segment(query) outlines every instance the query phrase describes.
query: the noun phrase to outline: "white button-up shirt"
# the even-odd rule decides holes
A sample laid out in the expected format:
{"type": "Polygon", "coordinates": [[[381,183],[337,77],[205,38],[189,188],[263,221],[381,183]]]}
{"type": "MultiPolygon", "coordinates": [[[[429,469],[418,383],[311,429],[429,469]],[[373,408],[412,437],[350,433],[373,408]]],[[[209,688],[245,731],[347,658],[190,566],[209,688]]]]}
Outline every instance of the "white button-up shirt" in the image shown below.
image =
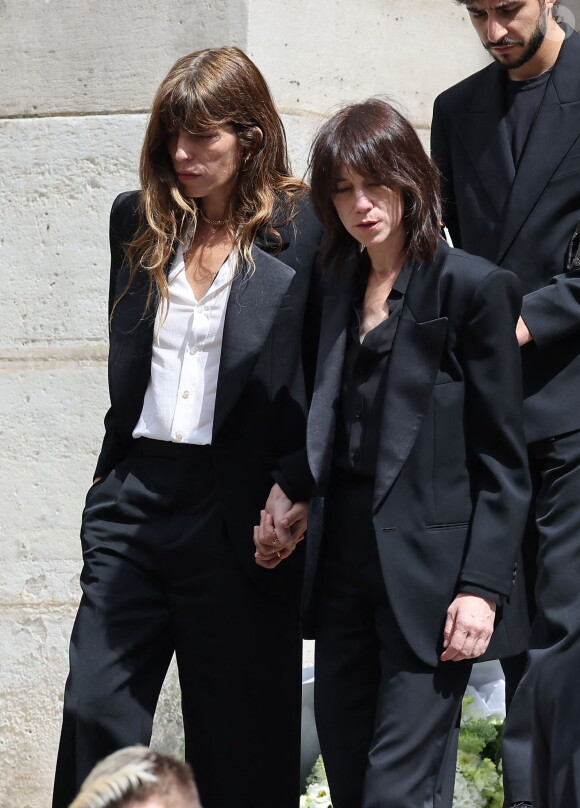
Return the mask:
{"type": "Polygon", "coordinates": [[[216,395],[226,308],[236,267],[236,252],[232,252],[220,269],[210,288],[200,300],[196,299],[185,274],[183,247],[178,247],[168,277],[169,307],[160,304],[156,317],[150,379],[146,392],[141,416],[133,432],[133,438],[145,437],[160,440],[204,445],[211,443],[216,395]]]}

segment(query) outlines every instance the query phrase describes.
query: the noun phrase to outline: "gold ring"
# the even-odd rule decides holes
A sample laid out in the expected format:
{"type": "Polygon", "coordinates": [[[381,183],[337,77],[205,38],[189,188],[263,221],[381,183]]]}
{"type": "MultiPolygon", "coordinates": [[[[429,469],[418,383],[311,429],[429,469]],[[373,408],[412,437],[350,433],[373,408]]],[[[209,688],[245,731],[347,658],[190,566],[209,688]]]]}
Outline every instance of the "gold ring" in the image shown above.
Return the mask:
{"type": "Polygon", "coordinates": [[[281,553],[277,550],[275,551],[277,556],[279,557],[277,558],[281,558],[281,553]]]}
{"type": "Polygon", "coordinates": [[[274,533],[274,538],[272,541],[273,546],[279,546],[281,542],[280,541],[275,532],[274,533]]]}

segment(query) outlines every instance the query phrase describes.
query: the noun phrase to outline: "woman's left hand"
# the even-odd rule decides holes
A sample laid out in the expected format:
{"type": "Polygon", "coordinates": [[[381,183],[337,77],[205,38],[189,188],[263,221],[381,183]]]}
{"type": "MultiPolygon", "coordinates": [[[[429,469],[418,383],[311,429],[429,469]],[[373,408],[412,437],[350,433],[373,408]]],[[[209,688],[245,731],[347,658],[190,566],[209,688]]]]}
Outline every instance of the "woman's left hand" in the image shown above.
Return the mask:
{"type": "Polygon", "coordinates": [[[254,527],[254,542],[256,546],[255,560],[258,565],[268,569],[273,569],[293,552],[294,546],[290,547],[286,545],[282,545],[277,538],[272,517],[267,511],[262,510],[260,516],[260,524],[254,527]]]}
{"type": "Polygon", "coordinates": [[[307,527],[308,507],[308,502],[292,502],[276,482],[271,489],[265,505],[265,511],[272,516],[274,529],[280,543],[293,549],[297,541],[303,537],[307,527]]]}
{"type": "Polygon", "coordinates": [[[440,658],[443,661],[459,661],[465,659],[472,659],[482,655],[486,650],[493,632],[494,626],[496,607],[495,603],[481,596],[463,592],[458,594],[448,609],[444,632],[444,651],[440,658]]]}
{"type": "Polygon", "coordinates": [[[265,509],[261,513],[260,525],[254,527],[254,540],[257,550],[255,558],[257,564],[268,569],[274,568],[294,551],[296,544],[304,538],[308,515],[308,502],[292,502],[276,482],[272,487],[265,505],[265,509]]]}

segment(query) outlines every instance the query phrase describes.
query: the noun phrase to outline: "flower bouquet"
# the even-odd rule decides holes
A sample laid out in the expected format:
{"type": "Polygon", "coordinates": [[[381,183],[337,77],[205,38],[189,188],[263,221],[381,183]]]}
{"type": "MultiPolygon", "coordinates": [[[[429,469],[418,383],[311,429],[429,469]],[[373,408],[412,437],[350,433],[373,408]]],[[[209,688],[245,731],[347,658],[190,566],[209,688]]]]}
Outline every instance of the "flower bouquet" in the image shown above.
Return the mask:
{"type": "Polygon", "coordinates": [[[321,808],[332,808],[329,790],[323,760],[320,755],[306,781],[307,785],[306,792],[300,798],[299,808],[311,808],[313,805],[321,808]]]}
{"type": "MultiPolygon", "coordinates": [[[[503,790],[500,754],[504,719],[488,713],[483,713],[474,695],[467,695],[463,701],[463,712],[459,738],[453,808],[501,808],[503,801],[503,790]]],[[[307,780],[307,789],[300,799],[300,808],[333,808],[322,757],[319,756],[307,780]]]]}
{"type": "Polygon", "coordinates": [[[501,808],[503,801],[503,785],[501,771],[501,740],[504,722],[502,718],[492,715],[484,715],[474,707],[474,696],[468,696],[464,698],[460,733],[459,738],[453,808],[501,808]]]}

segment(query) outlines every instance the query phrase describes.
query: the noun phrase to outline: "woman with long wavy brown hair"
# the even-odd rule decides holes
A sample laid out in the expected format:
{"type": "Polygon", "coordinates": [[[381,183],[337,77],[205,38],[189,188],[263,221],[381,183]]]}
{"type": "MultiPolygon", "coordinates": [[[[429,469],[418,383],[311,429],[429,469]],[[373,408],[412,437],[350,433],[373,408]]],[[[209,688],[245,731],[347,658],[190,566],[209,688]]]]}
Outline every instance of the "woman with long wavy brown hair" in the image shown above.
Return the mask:
{"type": "Polygon", "coordinates": [[[310,340],[303,329],[320,229],[309,208],[305,186],[290,175],[283,128],[264,80],[254,64],[237,48],[225,47],[191,54],[178,61],[158,88],[140,160],[141,191],[118,196],[111,213],[110,342],[109,365],[110,408],[105,419],[105,436],[83,515],[81,538],[83,550],[82,599],[73,631],[54,799],[56,808],[66,807],[96,761],[120,747],[149,742],[156,703],[173,652],[176,656],[182,693],[186,757],[193,766],[204,807],[295,808],[298,798],[301,644],[297,622],[301,553],[292,551],[304,532],[309,483],[304,443],[307,380],[301,357],[310,340]],[[270,573],[255,564],[251,530],[266,502],[280,533],[266,552],[276,559],[292,555],[287,564],[270,573]]]}

